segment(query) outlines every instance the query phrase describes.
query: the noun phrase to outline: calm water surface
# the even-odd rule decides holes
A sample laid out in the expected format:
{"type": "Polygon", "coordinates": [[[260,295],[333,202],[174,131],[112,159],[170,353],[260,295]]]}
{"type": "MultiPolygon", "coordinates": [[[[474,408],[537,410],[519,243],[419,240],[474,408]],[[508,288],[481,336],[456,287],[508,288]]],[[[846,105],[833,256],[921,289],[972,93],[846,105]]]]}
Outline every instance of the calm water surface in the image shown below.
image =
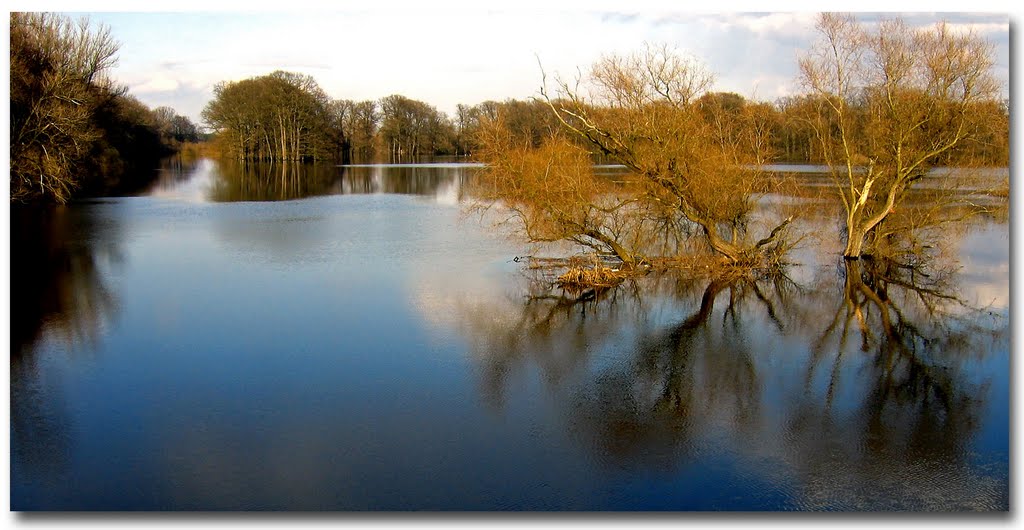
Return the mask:
{"type": "Polygon", "coordinates": [[[921,280],[871,263],[844,265],[835,253],[807,252],[789,278],[727,283],[651,275],[596,297],[578,297],[546,287],[543,276],[512,260],[533,251],[508,239],[460,206],[475,168],[463,165],[245,169],[205,162],[169,166],[149,195],[87,202],[43,214],[15,209],[12,214],[11,501],[13,510],[232,510],[259,509],[320,510],[1008,510],[1009,481],[1009,380],[1008,227],[1005,219],[983,218],[957,237],[958,273],[921,280]]]}

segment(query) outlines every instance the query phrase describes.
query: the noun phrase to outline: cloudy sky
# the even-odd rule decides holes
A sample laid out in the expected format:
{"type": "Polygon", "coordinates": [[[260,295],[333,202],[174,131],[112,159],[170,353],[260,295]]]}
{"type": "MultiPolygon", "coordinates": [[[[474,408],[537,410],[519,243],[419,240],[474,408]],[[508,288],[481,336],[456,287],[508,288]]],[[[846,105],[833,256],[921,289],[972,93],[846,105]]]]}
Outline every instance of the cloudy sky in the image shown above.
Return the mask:
{"type": "MultiPolygon", "coordinates": [[[[123,13],[139,6],[107,4],[95,11],[70,11],[75,16],[86,13],[94,23],[107,24],[122,47],[113,76],[149,106],[167,105],[198,122],[201,109],[212,96],[212,85],[221,80],[238,80],[282,69],[312,75],[332,98],[375,99],[396,93],[427,102],[450,114],[458,103],[475,104],[488,99],[525,98],[536,95],[541,83],[540,63],[548,73],[572,76],[606,53],[626,53],[640,48],[646,42],[670,44],[703,60],[716,75],[716,89],[768,100],[799,91],[794,82],[797,56],[814,39],[813,13],[692,13],[663,2],[515,2],[513,7],[495,7],[500,4],[445,2],[404,3],[386,1],[313,5],[301,0],[281,7],[296,8],[286,11],[265,11],[260,4],[176,3],[173,9],[190,11],[123,13]]],[[[961,28],[973,28],[996,44],[996,69],[1008,97],[1010,16],[1004,14],[970,14],[946,13],[903,15],[913,25],[929,25],[942,18],[961,28]]],[[[860,14],[865,21],[878,20],[878,15],[860,14]]],[[[172,9],[158,3],[145,9],[172,9]]]]}

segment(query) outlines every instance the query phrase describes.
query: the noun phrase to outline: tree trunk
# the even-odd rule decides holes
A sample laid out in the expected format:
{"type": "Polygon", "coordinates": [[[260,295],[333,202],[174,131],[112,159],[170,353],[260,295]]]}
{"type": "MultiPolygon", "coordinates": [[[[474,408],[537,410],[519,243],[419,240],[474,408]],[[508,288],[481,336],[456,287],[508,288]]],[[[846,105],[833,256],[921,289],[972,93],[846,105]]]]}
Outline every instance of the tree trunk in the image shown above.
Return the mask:
{"type": "Polygon", "coordinates": [[[843,257],[848,260],[855,260],[860,258],[862,254],[862,250],[865,236],[862,232],[856,230],[848,231],[848,239],[846,247],[843,254],[843,257]]]}
{"type": "Polygon", "coordinates": [[[277,158],[283,161],[286,157],[287,149],[287,131],[282,117],[279,116],[280,146],[280,152],[277,158]]]}
{"type": "Polygon", "coordinates": [[[726,241],[721,238],[714,227],[704,223],[699,223],[705,235],[705,239],[714,251],[729,259],[733,263],[740,262],[743,254],[741,249],[736,245],[726,241]]]}
{"type": "Polygon", "coordinates": [[[612,238],[608,237],[596,230],[585,231],[585,235],[602,243],[610,248],[617,257],[621,260],[627,269],[633,269],[637,264],[637,257],[632,253],[612,238]]]}
{"type": "Polygon", "coordinates": [[[843,254],[845,259],[857,259],[863,255],[865,241],[870,233],[893,211],[897,191],[894,187],[887,192],[887,200],[883,210],[871,216],[863,209],[854,204],[856,209],[847,215],[847,244],[843,254]]]}
{"type": "Polygon", "coordinates": [[[293,118],[292,151],[292,160],[301,161],[302,156],[301,151],[301,131],[297,120],[293,118]]]}

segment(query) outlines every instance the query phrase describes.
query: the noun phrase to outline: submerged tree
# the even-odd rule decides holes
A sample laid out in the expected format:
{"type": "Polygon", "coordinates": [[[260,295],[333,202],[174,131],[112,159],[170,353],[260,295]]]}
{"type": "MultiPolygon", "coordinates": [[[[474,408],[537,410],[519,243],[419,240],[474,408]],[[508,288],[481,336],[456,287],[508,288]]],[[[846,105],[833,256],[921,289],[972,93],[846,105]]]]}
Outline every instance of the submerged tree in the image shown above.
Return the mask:
{"type": "Polygon", "coordinates": [[[341,137],[342,161],[365,160],[371,159],[375,151],[375,140],[380,117],[377,108],[377,102],[370,100],[357,102],[350,100],[336,100],[331,102],[330,107],[333,118],[339,124],[341,137]]]}
{"type": "Polygon", "coordinates": [[[611,253],[621,260],[630,269],[643,261],[636,238],[639,219],[635,200],[629,186],[598,177],[594,173],[588,152],[562,135],[551,135],[535,147],[529,132],[516,134],[505,121],[504,113],[499,113],[497,119],[482,118],[477,136],[481,157],[489,162],[477,182],[476,194],[487,205],[497,203],[511,214],[506,218],[532,242],[570,241],[603,253],[611,253]]]}
{"type": "Polygon", "coordinates": [[[756,105],[725,105],[722,98],[707,97],[713,78],[700,64],[665,47],[648,46],[644,51],[627,56],[606,56],[593,66],[588,77],[572,85],[560,79],[556,96],[543,89],[542,94],[564,129],[592,149],[631,170],[639,187],[638,197],[655,217],[691,225],[713,252],[733,264],[753,265],[776,261],[788,249],[782,236],[789,218],[755,238],[749,225],[755,195],[766,188],[766,182],[757,167],[769,158],[765,116],[756,105]]]}
{"type": "Polygon", "coordinates": [[[908,190],[926,176],[934,165],[970,163],[959,154],[972,152],[971,141],[985,137],[990,124],[998,122],[997,85],[992,74],[992,45],[973,33],[957,33],[943,22],[928,30],[915,31],[898,19],[881,22],[876,30],[870,30],[848,15],[822,14],[817,26],[822,38],[800,62],[801,82],[812,94],[815,109],[806,121],[813,128],[825,162],[829,167],[845,211],[846,245],[843,255],[854,260],[869,250],[880,227],[906,198],[908,190]]]}
{"type": "Polygon", "coordinates": [[[391,161],[406,161],[421,156],[450,152],[455,135],[454,129],[446,115],[427,103],[395,94],[381,99],[379,104],[380,110],[380,126],[378,132],[382,150],[387,152],[391,161]]]}

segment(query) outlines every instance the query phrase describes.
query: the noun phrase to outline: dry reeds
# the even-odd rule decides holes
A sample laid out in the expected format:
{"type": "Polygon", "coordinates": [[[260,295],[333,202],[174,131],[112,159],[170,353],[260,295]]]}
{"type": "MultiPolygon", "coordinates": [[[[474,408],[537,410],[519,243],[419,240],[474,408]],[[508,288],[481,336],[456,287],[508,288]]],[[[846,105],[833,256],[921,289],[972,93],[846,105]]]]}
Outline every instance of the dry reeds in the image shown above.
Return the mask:
{"type": "Polygon", "coordinates": [[[626,273],[617,269],[597,265],[589,268],[578,265],[571,265],[568,270],[557,278],[558,285],[563,288],[579,288],[612,287],[623,281],[626,277],[626,273]]]}

